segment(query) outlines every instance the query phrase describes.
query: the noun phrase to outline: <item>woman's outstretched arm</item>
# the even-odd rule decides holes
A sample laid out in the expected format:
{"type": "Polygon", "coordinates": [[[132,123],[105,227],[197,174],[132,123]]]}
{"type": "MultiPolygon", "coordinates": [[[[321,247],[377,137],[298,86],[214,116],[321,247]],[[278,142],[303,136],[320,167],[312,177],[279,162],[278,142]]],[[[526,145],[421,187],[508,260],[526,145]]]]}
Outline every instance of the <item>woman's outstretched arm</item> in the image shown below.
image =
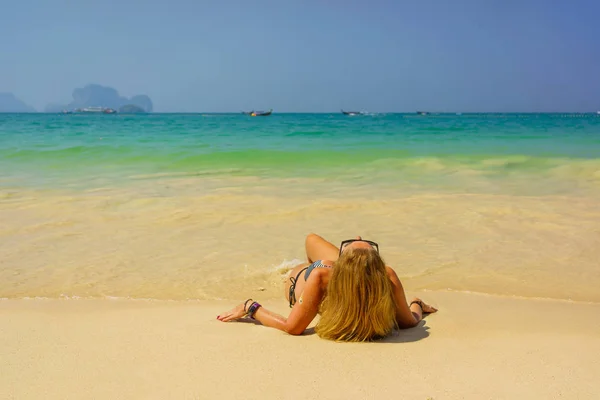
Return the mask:
{"type": "Polygon", "coordinates": [[[408,304],[403,287],[397,275],[393,269],[389,267],[386,267],[388,275],[392,283],[394,300],[396,305],[396,320],[400,328],[410,328],[415,326],[423,319],[423,313],[433,313],[437,311],[437,309],[428,305],[418,298],[413,299],[410,305],[408,304]]]}
{"type": "MultiPolygon", "coordinates": [[[[254,319],[263,325],[281,330],[293,335],[301,335],[318,313],[319,306],[323,297],[323,291],[321,287],[322,274],[321,271],[313,271],[308,280],[302,294],[292,309],[290,315],[286,318],[283,316],[268,310],[261,306],[254,314],[254,319]]],[[[217,317],[220,321],[229,322],[245,317],[244,302],[231,310],[221,314],[217,317]]],[[[248,302],[248,308],[252,302],[248,302]]]]}

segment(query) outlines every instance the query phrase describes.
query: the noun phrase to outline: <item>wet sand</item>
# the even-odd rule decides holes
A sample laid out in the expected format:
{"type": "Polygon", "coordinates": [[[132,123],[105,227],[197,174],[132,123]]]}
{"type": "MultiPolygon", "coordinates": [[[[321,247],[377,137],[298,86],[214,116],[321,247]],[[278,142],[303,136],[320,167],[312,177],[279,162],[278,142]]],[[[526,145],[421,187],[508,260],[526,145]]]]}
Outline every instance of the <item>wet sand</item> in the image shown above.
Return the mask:
{"type": "Polygon", "coordinates": [[[404,193],[401,189],[373,194],[368,187],[325,192],[324,187],[291,180],[249,181],[245,179],[222,182],[209,194],[202,194],[197,181],[148,182],[127,188],[108,188],[89,191],[21,191],[7,195],[0,204],[0,297],[11,298],[39,297],[138,298],[173,300],[199,299],[204,300],[233,299],[239,294],[250,295],[261,288],[262,295],[271,299],[280,297],[282,279],[289,268],[304,260],[303,240],[307,233],[316,232],[336,243],[357,235],[379,242],[383,258],[393,267],[410,290],[452,290],[516,296],[600,302],[600,268],[600,208],[597,196],[523,196],[492,194],[404,193]]]}

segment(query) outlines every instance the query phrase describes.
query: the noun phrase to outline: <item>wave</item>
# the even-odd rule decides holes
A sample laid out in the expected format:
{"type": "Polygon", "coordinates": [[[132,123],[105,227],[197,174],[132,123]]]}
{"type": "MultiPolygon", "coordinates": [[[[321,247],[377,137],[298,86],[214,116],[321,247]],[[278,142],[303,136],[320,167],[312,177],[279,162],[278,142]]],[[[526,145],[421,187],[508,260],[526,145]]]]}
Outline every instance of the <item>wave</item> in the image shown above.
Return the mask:
{"type": "Polygon", "coordinates": [[[600,180],[600,158],[584,158],[515,154],[502,155],[494,154],[449,154],[423,155],[404,150],[367,148],[357,145],[356,149],[332,151],[323,149],[299,151],[244,149],[231,151],[207,151],[210,149],[143,149],[125,146],[77,146],[62,148],[37,150],[31,149],[1,150],[0,155],[3,165],[12,165],[15,169],[33,166],[67,170],[110,166],[114,169],[120,166],[131,167],[138,172],[128,175],[167,174],[177,173],[203,175],[207,170],[211,173],[254,174],[258,173],[279,175],[289,173],[314,173],[323,175],[334,174],[374,173],[451,174],[464,172],[491,175],[522,173],[530,175],[547,174],[564,177],[575,176],[592,180],[600,180]]]}

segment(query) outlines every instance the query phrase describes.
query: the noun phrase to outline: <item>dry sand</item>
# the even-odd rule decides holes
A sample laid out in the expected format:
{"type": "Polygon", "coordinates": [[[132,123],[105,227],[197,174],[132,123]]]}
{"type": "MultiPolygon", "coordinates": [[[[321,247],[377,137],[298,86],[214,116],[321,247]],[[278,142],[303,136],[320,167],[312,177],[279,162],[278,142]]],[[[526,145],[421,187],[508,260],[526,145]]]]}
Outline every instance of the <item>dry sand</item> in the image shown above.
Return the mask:
{"type": "MultiPolygon", "coordinates": [[[[440,312],[427,318],[424,324],[377,343],[351,344],[325,341],[312,334],[296,337],[251,323],[223,323],[216,320],[215,315],[235,304],[223,301],[176,302],[109,300],[2,300],[0,307],[0,399],[384,399],[391,398],[424,399],[600,399],[600,305],[560,301],[520,299],[449,292],[415,293],[439,307],[440,312]]],[[[288,312],[283,300],[269,300],[263,305],[282,313],[288,312]]]]}

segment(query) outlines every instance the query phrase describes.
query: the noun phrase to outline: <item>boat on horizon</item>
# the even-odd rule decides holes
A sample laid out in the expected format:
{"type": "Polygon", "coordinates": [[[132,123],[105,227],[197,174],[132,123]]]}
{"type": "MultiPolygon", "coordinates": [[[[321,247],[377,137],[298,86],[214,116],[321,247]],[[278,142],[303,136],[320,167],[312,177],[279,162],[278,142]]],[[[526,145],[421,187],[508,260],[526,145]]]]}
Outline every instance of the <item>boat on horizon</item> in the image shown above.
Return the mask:
{"type": "Polygon", "coordinates": [[[242,113],[246,115],[248,115],[252,117],[261,116],[268,116],[272,114],[273,109],[271,109],[267,111],[243,111],[242,113]]]}
{"type": "Polygon", "coordinates": [[[359,111],[344,111],[342,108],[341,112],[345,115],[352,116],[360,115],[364,115],[366,113],[359,111]]]}
{"type": "Polygon", "coordinates": [[[101,114],[99,113],[106,114],[116,114],[117,112],[116,110],[108,107],[101,107],[91,106],[89,107],[79,108],[74,111],[76,113],[90,113],[101,114]]]}
{"type": "Polygon", "coordinates": [[[428,115],[431,113],[424,111],[417,111],[416,113],[419,115],[428,115]]]}

